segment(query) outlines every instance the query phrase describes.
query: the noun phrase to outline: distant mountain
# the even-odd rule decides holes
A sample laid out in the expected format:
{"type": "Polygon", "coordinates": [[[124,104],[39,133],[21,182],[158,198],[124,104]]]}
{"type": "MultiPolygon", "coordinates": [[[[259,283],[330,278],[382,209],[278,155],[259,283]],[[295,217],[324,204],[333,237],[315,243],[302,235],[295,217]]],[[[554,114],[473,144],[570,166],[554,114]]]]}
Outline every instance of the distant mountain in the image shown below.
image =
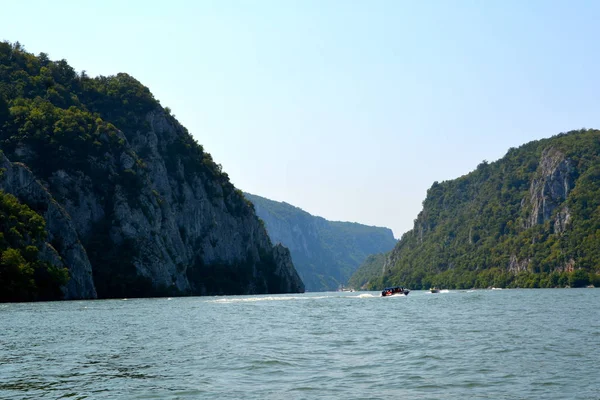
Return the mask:
{"type": "Polygon", "coordinates": [[[446,288],[495,287],[554,287],[600,285],[600,130],[580,130],[560,134],[548,139],[531,142],[518,148],[511,148],[503,158],[493,163],[483,162],[472,172],[457,179],[439,183],[433,182],[412,230],[404,234],[387,259],[383,268],[371,270],[377,275],[368,278],[370,288],[377,289],[389,285],[403,285],[418,289],[436,286],[446,288]]]}
{"type": "Polygon", "coordinates": [[[375,227],[348,222],[334,222],[315,216],[287,203],[274,201],[255,195],[243,193],[254,204],[257,215],[264,221],[268,233],[273,243],[280,243],[290,250],[293,262],[308,291],[325,291],[338,289],[340,285],[346,285],[349,277],[370,254],[390,251],[396,243],[391,230],[387,228],[375,227]]]}
{"type": "Polygon", "coordinates": [[[288,250],[281,246],[273,246],[253,207],[233,185],[221,167],[159,101],[138,81],[123,72],[113,76],[91,78],[83,72],[79,74],[64,60],[52,61],[43,52],[36,56],[26,52],[19,43],[0,42],[0,301],[14,301],[95,298],[303,292],[304,286],[295,270],[288,250]]]}
{"type": "Polygon", "coordinates": [[[390,252],[386,253],[370,254],[349,279],[348,284],[349,287],[357,289],[369,288],[374,283],[379,281],[379,279],[383,274],[383,269],[387,257],[389,257],[390,252]]]}

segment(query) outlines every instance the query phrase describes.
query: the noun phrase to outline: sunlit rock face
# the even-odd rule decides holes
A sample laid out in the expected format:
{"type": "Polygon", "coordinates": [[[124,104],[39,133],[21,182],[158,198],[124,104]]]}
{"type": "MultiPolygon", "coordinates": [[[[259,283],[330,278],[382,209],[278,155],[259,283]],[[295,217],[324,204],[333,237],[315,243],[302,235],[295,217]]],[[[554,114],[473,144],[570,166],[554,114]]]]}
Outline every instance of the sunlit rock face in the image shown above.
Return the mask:
{"type": "MultiPolygon", "coordinates": [[[[23,165],[11,164],[6,157],[2,159],[6,169],[3,179],[3,189],[16,195],[27,204],[37,203],[47,222],[50,243],[55,244],[55,255],[49,248],[47,258],[63,264],[69,269],[71,278],[65,292],[67,298],[123,297],[173,295],[245,294],[304,291],[304,285],[297,273],[286,249],[273,245],[251,206],[221,171],[214,172],[190,155],[190,149],[180,150],[190,138],[186,130],[158,106],[143,117],[143,130],[119,130],[122,146],[99,157],[88,156],[88,165],[81,169],[73,168],[51,171],[41,182],[23,165]]],[[[45,155],[21,145],[16,157],[25,163],[45,155]]]]}
{"type": "MultiPolygon", "coordinates": [[[[528,227],[543,223],[551,219],[554,215],[554,211],[564,202],[573,186],[573,170],[570,160],[566,159],[563,153],[551,147],[543,151],[536,176],[531,183],[529,194],[530,198],[531,213],[528,222],[528,227]]],[[[555,222],[555,229],[560,232],[564,231],[570,217],[569,209],[565,206],[556,217],[555,222]]]]}

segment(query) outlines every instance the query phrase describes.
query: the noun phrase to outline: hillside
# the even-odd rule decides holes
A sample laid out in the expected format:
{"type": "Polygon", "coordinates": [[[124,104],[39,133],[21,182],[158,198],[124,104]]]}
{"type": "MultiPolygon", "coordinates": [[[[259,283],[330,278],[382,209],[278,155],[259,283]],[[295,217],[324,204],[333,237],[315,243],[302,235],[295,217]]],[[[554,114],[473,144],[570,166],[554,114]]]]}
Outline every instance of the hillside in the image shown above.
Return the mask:
{"type": "Polygon", "coordinates": [[[386,259],[389,255],[389,251],[388,253],[381,253],[369,255],[365,260],[351,276],[348,281],[348,286],[353,288],[360,289],[368,288],[380,279],[383,273],[383,269],[386,259]]]}
{"type": "Polygon", "coordinates": [[[557,135],[551,138],[532,142],[517,148],[511,148],[503,158],[493,163],[482,162],[474,171],[457,179],[439,183],[435,182],[429,190],[412,230],[404,234],[386,261],[384,274],[371,282],[370,288],[376,289],[386,285],[399,284],[418,289],[436,286],[447,288],[495,287],[554,287],[596,285],[600,283],[600,144],[600,130],[580,130],[557,135]]]}
{"type": "MultiPolygon", "coordinates": [[[[0,43],[0,145],[3,174],[0,180],[0,190],[15,196],[18,201],[43,218],[45,234],[37,234],[37,241],[27,240],[19,247],[32,243],[38,250],[37,259],[68,273],[68,282],[58,298],[130,297],[172,295],[246,294],[304,291],[304,286],[293,266],[288,250],[280,246],[273,246],[251,205],[230,182],[226,173],[144,86],[128,74],[120,73],[115,76],[90,78],[84,72],[77,74],[65,60],[51,61],[46,54],[30,55],[19,44],[0,43]]],[[[2,251],[16,247],[4,242],[2,251]]]]}
{"type": "Polygon", "coordinates": [[[274,243],[280,243],[290,249],[292,260],[308,291],[319,291],[336,290],[342,285],[347,285],[348,279],[370,254],[392,250],[396,242],[390,229],[370,226],[347,222],[334,222],[315,216],[284,202],[278,202],[244,192],[247,198],[253,203],[257,214],[264,222],[270,237],[274,243]]]}

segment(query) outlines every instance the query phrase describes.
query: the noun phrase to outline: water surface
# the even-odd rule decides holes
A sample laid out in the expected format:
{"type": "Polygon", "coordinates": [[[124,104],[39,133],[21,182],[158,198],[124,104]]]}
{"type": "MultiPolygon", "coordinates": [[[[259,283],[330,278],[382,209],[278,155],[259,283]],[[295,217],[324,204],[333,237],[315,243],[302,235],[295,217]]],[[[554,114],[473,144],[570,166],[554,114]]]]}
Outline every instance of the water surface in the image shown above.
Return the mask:
{"type": "Polygon", "coordinates": [[[600,348],[600,289],[550,289],[542,290],[446,291],[436,294],[415,290],[406,297],[380,298],[376,292],[314,293],[295,295],[203,297],[0,304],[0,399],[200,399],[223,398],[263,399],[381,399],[402,396],[412,399],[466,398],[477,399],[600,399],[600,374],[598,367],[600,348]]]}

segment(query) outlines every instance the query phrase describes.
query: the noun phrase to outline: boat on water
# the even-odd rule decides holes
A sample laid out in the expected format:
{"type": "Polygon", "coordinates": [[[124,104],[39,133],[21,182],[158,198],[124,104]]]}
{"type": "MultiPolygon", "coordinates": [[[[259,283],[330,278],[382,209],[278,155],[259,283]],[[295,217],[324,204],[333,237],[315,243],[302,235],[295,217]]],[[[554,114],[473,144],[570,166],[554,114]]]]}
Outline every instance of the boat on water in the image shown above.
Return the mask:
{"type": "Polygon", "coordinates": [[[439,288],[433,287],[434,288],[430,288],[430,292],[433,293],[438,293],[440,292],[439,288]]]}
{"type": "Polygon", "coordinates": [[[410,290],[406,288],[398,286],[394,287],[389,287],[382,290],[381,295],[383,297],[392,296],[403,295],[407,296],[409,294],[410,290]]]}

